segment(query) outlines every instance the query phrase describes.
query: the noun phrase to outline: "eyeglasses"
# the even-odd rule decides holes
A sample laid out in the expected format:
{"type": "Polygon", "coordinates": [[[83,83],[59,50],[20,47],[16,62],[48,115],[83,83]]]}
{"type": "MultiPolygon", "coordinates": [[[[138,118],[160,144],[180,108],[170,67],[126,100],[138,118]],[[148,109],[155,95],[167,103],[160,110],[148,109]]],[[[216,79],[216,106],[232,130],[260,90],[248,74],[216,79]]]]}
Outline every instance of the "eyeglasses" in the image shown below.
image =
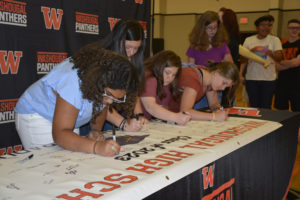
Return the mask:
{"type": "Polygon", "coordinates": [[[213,31],[218,29],[218,26],[207,26],[206,29],[210,31],[213,31]]]}
{"type": "Polygon", "coordinates": [[[112,94],[107,94],[106,89],[104,89],[104,91],[103,96],[110,99],[115,103],[125,103],[126,99],[126,95],[123,96],[123,98],[118,99],[112,96],[112,94]]]}

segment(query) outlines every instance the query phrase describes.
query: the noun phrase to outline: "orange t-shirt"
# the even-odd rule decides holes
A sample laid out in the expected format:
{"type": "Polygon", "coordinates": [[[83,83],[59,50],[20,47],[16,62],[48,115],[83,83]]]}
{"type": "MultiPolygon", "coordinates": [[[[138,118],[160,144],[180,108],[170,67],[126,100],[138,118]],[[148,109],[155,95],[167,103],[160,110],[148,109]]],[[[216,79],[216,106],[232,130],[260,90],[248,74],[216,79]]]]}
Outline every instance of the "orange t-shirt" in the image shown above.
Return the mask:
{"type": "MultiPolygon", "coordinates": [[[[205,91],[207,91],[207,88],[204,88],[203,82],[201,81],[200,83],[200,79],[198,73],[191,67],[185,67],[187,68],[183,68],[181,74],[179,78],[179,85],[180,89],[184,89],[184,87],[189,87],[195,90],[197,93],[196,101],[200,100],[205,94],[205,91]]],[[[195,66],[195,67],[200,69],[200,70],[204,67],[199,66],[195,66]]]]}

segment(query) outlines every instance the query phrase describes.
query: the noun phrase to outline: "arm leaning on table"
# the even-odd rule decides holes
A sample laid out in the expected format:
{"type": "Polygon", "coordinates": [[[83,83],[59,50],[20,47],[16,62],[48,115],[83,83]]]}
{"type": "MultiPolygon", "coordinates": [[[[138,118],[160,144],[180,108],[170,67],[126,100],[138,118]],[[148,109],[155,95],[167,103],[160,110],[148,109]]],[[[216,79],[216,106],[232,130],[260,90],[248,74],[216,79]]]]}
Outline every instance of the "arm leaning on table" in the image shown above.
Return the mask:
{"type": "MultiPolygon", "coordinates": [[[[139,116],[138,121],[136,118],[132,118],[127,120],[114,109],[112,109],[112,112],[108,112],[107,115],[107,120],[124,131],[130,131],[134,132],[139,131],[144,127],[142,126],[149,123],[149,122],[145,117],[141,116],[139,116]],[[126,121],[123,127],[123,121],[126,120],[126,121]]],[[[143,113],[142,110],[141,106],[140,99],[138,96],[137,98],[134,110],[134,115],[138,115],[143,113]]]]}
{"type": "MultiPolygon", "coordinates": [[[[184,90],[181,101],[180,110],[182,111],[186,111],[190,113],[192,117],[192,120],[197,120],[216,121],[223,121],[227,119],[227,115],[226,111],[224,111],[218,110],[212,113],[208,113],[199,111],[198,110],[194,110],[193,107],[196,101],[196,99],[197,93],[195,89],[189,87],[185,87],[184,90]]],[[[210,95],[208,91],[208,96],[209,105],[213,105],[214,102],[218,102],[217,95],[214,97],[217,99],[212,100],[212,98],[210,98],[214,96],[212,93],[215,91],[211,91],[211,93],[210,95]]]]}
{"type": "Polygon", "coordinates": [[[145,77],[146,77],[144,87],[142,91],[140,96],[144,110],[144,114],[149,120],[152,116],[156,118],[169,121],[174,122],[180,125],[185,125],[189,121],[191,117],[188,113],[184,111],[178,113],[173,111],[178,110],[178,104],[174,102],[180,98],[180,94],[178,84],[178,78],[181,72],[181,67],[182,63],[180,58],[177,54],[169,50],[165,50],[167,51],[162,51],[156,54],[145,61],[146,72],[145,77]]]}
{"type": "Polygon", "coordinates": [[[167,121],[171,121],[175,122],[180,125],[184,125],[189,121],[191,117],[189,113],[187,112],[179,112],[177,113],[170,111],[162,106],[156,103],[156,101],[155,97],[141,97],[141,100],[147,112],[153,116],[159,119],[165,120],[167,121]]]}
{"type": "Polygon", "coordinates": [[[134,118],[129,119],[127,120],[114,109],[112,109],[112,112],[110,112],[108,111],[106,119],[117,127],[119,127],[122,131],[122,127],[124,131],[134,131],[132,132],[140,131],[142,128],[143,127],[141,123],[134,118]],[[126,122],[124,126],[122,126],[123,119],[124,120],[126,120],[126,122]]]}
{"type": "MultiPolygon", "coordinates": [[[[60,146],[68,150],[82,152],[98,154],[105,156],[113,156],[115,153],[111,151],[112,144],[115,148],[115,151],[118,152],[120,151],[120,147],[118,143],[117,143],[112,140],[98,141],[91,139],[82,137],[77,134],[73,132],[73,130],[79,111],[74,106],[70,104],[58,95],[57,94],[57,98],[53,120],[53,128],[52,133],[54,141],[60,146]]],[[[100,114],[98,117],[102,116],[100,114]]]]}

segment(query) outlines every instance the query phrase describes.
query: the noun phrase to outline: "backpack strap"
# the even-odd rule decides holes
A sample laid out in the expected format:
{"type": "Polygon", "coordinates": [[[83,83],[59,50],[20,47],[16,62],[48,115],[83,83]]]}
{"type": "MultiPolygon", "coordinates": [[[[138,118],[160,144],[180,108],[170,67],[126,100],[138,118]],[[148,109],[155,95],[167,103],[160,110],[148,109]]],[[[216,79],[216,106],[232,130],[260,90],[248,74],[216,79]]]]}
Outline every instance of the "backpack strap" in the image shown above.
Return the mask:
{"type": "Polygon", "coordinates": [[[199,83],[203,90],[204,94],[206,93],[206,88],[204,87],[203,80],[203,74],[202,70],[194,66],[190,67],[197,73],[200,81],[199,83]],[[202,87],[201,85],[202,83],[202,87]]]}
{"type": "Polygon", "coordinates": [[[203,84],[203,73],[201,69],[197,68],[194,66],[190,67],[197,73],[201,84],[202,82],[203,84]]]}

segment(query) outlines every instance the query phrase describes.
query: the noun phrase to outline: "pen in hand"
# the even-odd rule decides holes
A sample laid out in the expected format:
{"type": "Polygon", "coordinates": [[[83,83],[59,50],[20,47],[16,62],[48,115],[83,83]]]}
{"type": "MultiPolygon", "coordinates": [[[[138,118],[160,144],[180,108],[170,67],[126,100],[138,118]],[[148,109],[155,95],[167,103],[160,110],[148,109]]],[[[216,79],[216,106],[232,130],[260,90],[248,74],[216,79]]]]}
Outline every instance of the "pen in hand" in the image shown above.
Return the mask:
{"type": "Polygon", "coordinates": [[[113,124],[112,127],[113,141],[117,142],[116,141],[116,137],[115,126],[113,124]]]}

